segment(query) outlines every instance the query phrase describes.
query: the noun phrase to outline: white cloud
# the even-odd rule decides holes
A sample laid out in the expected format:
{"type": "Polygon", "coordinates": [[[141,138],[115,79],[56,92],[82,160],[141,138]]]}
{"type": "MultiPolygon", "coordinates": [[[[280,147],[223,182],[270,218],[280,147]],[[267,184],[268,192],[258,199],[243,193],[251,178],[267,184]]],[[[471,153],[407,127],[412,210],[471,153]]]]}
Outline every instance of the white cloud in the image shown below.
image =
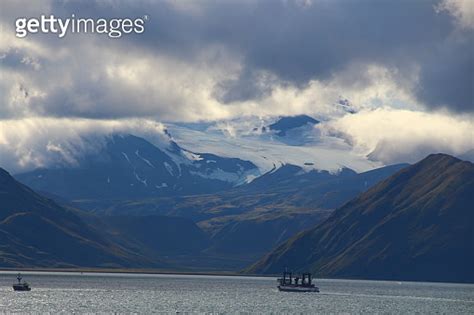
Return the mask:
{"type": "MultiPolygon", "coordinates": [[[[274,2],[202,2],[168,0],[151,6],[141,1],[129,6],[122,2],[97,2],[81,7],[74,1],[36,3],[11,1],[3,2],[0,14],[0,165],[15,170],[47,165],[57,158],[74,164],[73,148],[66,144],[89,132],[105,133],[128,124],[124,119],[148,118],[163,121],[179,121],[222,120],[250,116],[311,114],[318,118],[337,119],[325,125],[334,132],[343,133],[352,140],[357,151],[389,163],[396,161],[414,161],[426,152],[439,151],[456,154],[472,148],[472,117],[454,116],[448,113],[423,113],[423,106],[438,108],[429,102],[439,100],[444,105],[450,98],[441,98],[448,90],[457,95],[469,95],[467,75],[473,57],[459,58],[459,52],[469,45],[471,37],[454,37],[460,46],[445,38],[453,33],[452,25],[445,26],[442,18],[434,12],[424,20],[419,20],[419,13],[431,8],[429,3],[404,1],[403,5],[387,5],[371,12],[373,18],[366,22],[367,12],[375,7],[370,0],[355,4],[342,1],[331,8],[332,1],[312,1],[302,0],[274,2]],[[100,37],[76,34],[59,40],[36,33],[24,39],[15,38],[12,20],[17,16],[36,16],[42,13],[69,14],[76,6],[82,15],[108,13],[120,16],[150,10],[149,28],[143,36],[110,40],[100,37]],[[220,100],[217,93],[223,82],[235,82],[237,97],[220,100]],[[347,113],[333,104],[342,98],[349,99],[359,114],[343,116],[347,113]],[[426,92],[433,97],[416,97],[417,90],[426,92]],[[410,22],[399,23],[396,16],[406,16],[410,22]],[[399,10],[392,15],[384,14],[386,9],[399,10]],[[260,23],[249,24],[249,16],[260,23]],[[445,70],[452,70],[451,76],[446,76],[445,70]],[[379,26],[385,36],[379,36],[379,26]],[[291,9],[296,2],[297,11],[291,9]]],[[[473,0],[445,0],[436,10],[449,11],[465,30],[474,28],[473,0]]],[[[469,104],[463,96],[451,108],[470,112],[469,104]]]]}
{"type": "Polygon", "coordinates": [[[427,154],[441,152],[453,155],[460,155],[474,148],[474,118],[470,116],[452,116],[440,113],[426,113],[418,111],[400,110],[389,108],[381,108],[373,110],[368,110],[352,115],[348,115],[326,124],[322,128],[326,132],[345,137],[353,146],[357,153],[367,155],[386,164],[405,162],[415,162],[425,157],[427,154]]]}
{"type": "Polygon", "coordinates": [[[325,81],[311,80],[307,85],[300,87],[280,82],[274,85],[271,92],[259,99],[233,102],[221,106],[227,109],[229,117],[236,117],[248,115],[263,116],[309,114],[321,119],[339,117],[347,112],[340,107],[335,105],[340,99],[349,99],[354,110],[373,109],[387,103],[395,104],[391,106],[413,109],[421,109],[422,105],[417,102],[412,91],[418,79],[416,70],[410,77],[400,78],[397,70],[384,67],[380,65],[372,64],[368,65],[355,65],[335,73],[331,79],[325,81]]]}
{"type": "Polygon", "coordinates": [[[0,120],[0,166],[12,172],[18,172],[40,167],[67,165],[74,166],[77,162],[77,158],[83,155],[100,149],[104,142],[104,137],[113,133],[129,133],[144,137],[156,145],[166,146],[170,140],[164,133],[164,126],[157,122],[150,120],[133,119],[129,120],[101,120],[79,119],[63,119],[34,117],[11,120],[0,120]]]}
{"type": "MultiPolygon", "coordinates": [[[[279,65],[270,63],[265,67],[249,64],[251,57],[241,42],[230,43],[228,36],[222,36],[213,24],[207,26],[207,15],[217,10],[236,10],[237,5],[221,6],[209,1],[198,5],[191,1],[178,2],[171,0],[166,2],[178,24],[162,25],[170,29],[160,29],[155,33],[168,32],[173,41],[153,43],[145,36],[130,40],[126,38],[114,41],[94,36],[74,34],[59,41],[39,34],[20,39],[14,36],[13,24],[4,22],[23,12],[22,7],[11,0],[6,7],[12,16],[1,16],[0,55],[2,76],[0,80],[0,118],[17,118],[37,115],[65,117],[109,118],[126,117],[153,117],[163,121],[189,121],[226,119],[248,115],[288,115],[304,113],[322,115],[338,115],[340,111],[332,106],[341,97],[349,99],[357,108],[373,108],[387,103],[411,109],[421,107],[413,93],[419,83],[419,66],[416,61],[406,61],[410,56],[393,65],[385,64],[386,60],[378,60],[371,63],[357,55],[342,58],[345,62],[335,64],[331,71],[323,67],[330,75],[321,76],[316,73],[308,77],[303,84],[288,81],[278,73],[279,65]],[[254,87],[265,92],[241,101],[222,102],[216,96],[216,91],[223,82],[240,78],[250,67],[257,75],[244,77],[246,84],[239,85],[243,90],[254,87]],[[188,27],[184,31],[200,31],[204,33],[193,34],[189,48],[174,32],[173,26],[188,27]],[[181,23],[181,13],[186,17],[197,15],[198,27],[181,23]],[[214,34],[218,39],[209,39],[214,34]],[[182,50],[190,49],[188,54],[182,50]]],[[[287,58],[280,60],[290,70],[298,65],[298,54],[291,53],[295,47],[289,45],[284,47],[276,46],[287,58]]],[[[454,8],[459,8],[460,16],[469,16],[469,2],[446,0],[444,7],[454,12],[454,8]]],[[[332,50],[339,41],[322,42],[321,46],[331,45],[326,53],[335,54],[365,48],[364,42],[349,49],[332,50]]],[[[236,18],[244,16],[245,11],[253,12],[260,6],[249,0],[236,18]]],[[[53,10],[49,4],[44,8],[29,8],[25,12],[32,15],[53,10]]],[[[121,2],[96,5],[102,10],[123,7],[121,2]]],[[[299,25],[296,20],[288,19],[290,31],[305,34],[305,30],[290,27],[299,25]]],[[[308,58],[308,67],[323,64],[316,53],[314,59],[308,58]]],[[[266,41],[247,43],[259,47],[258,53],[266,50],[266,41]]],[[[310,7],[311,1],[288,1],[310,7]]],[[[75,2],[68,2],[53,9],[57,10],[68,5],[74,6],[75,2]]],[[[149,10],[163,11],[166,7],[157,6],[149,10]]],[[[318,40],[314,40],[313,47],[318,53],[318,40]]],[[[287,40],[278,38],[277,44],[282,45],[287,40]]],[[[319,14],[315,7],[311,14],[319,14]]],[[[297,11],[304,18],[308,14],[297,11]]],[[[268,33],[269,40],[276,34],[268,33]]]]}
{"type": "Polygon", "coordinates": [[[462,28],[467,28],[474,29],[474,1],[470,0],[444,0],[438,5],[436,9],[438,12],[443,11],[447,11],[456,18],[457,21],[462,28]]]}
{"type": "Polygon", "coordinates": [[[232,115],[231,108],[221,105],[213,96],[213,89],[217,82],[231,78],[240,70],[239,58],[217,45],[212,45],[198,53],[193,60],[185,60],[163,53],[155,53],[135,47],[124,49],[120,44],[91,40],[79,37],[56,51],[52,51],[46,42],[21,40],[13,36],[13,32],[5,32],[0,39],[0,68],[2,72],[0,83],[1,99],[0,118],[17,118],[33,116],[87,117],[94,118],[139,117],[157,117],[161,120],[178,120],[187,121],[228,118],[232,115]]]}
{"type": "Polygon", "coordinates": [[[340,115],[340,109],[332,105],[342,97],[349,99],[358,108],[376,107],[381,103],[398,103],[404,106],[416,106],[415,98],[411,94],[411,89],[417,83],[417,72],[413,71],[412,77],[400,77],[397,69],[375,64],[357,64],[335,72],[331,79],[323,81],[314,79],[302,86],[280,81],[273,73],[262,71],[248,84],[258,87],[270,84],[270,92],[258,98],[224,103],[214,96],[220,83],[238,78],[244,70],[243,59],[220,45],[212,45],[202,50],[191,60],[184,60],[162,53],[156,53],[134,47],[123,50],[110,43],[79,38],[53,53],[49,47],[41,42],[27,41],[11,37],[1,42],[0,51],[7,58],[17,56],[16,67],[3,66],[0,87],[3,92],[3,108],[0,112],[0,117],[17,118],[41,115],[50,116],[105,118],[130,117],[156,117],[162,121],[190,121],[227,119],[244,116],[291,115],[307,113],[323,116],[340,115]],[[17,68],[22,60],[30,60],[23,70],[17,68]]]}

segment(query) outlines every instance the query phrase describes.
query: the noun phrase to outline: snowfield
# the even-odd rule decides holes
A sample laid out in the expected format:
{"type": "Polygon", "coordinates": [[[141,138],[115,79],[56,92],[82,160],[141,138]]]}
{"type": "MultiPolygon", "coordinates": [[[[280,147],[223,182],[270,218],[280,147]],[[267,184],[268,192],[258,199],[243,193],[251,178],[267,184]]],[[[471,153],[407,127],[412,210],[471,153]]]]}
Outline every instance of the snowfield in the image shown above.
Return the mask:
{"type": "Polygon", "coordinates": [[[175,141],[182,147],[190,151],[198,153],[211,153],[219,156],[247,160],[258,166],[262,174],[285,164],[291,164],[299,166],[307,170],[326,170],[336,174],[342,168],[349,168],[357,172],[362,172],[383,166],[382,163],[368,160],[367,157],[358,155],[352,151],[352,147],[341,138],[317,135],[317,131],[303,130],[297,135],[290,133],[288,137],[279,137],[271,134],[248,134],[229,133],[217,128],[194,128],[183,125],[171,124],[166,124],[167,129],[175,141]],[[305,143],[302,145],[290,145],[293,143],[305,143]]]}

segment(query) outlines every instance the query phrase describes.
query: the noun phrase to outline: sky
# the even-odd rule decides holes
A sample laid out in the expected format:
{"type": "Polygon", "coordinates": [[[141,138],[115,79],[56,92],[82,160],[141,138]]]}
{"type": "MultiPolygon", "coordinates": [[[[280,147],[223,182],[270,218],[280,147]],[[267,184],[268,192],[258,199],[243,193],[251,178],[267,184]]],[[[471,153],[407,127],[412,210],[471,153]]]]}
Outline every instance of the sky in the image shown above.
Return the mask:
{"type": "Polygon", "coordinates": [[[354,150],[386,163],[412,162],[427,153],[440,152],[461,155],[474,149],[474,0],[400,0],[263,0],[193,1],[189,0],[137,1],[16,1],[8,0],[0,2],[0,165],[19,170],[45,164],[47,157],[35,155],[35,151],[56,150],[61,139],[78,139],[83,133],[125,130],[148,133],[150,123],[158,122],[156,129],[162,130],[160,122],[183,122],[216,121],[246,117],[306,114],[328,118],[319,128],[328,133],[341,135],[354,146],[354,150]],[[116,39],[96,34],[68,34],[63,38],[48,34],[30,34],[24,38],[15,38],[15,18],[20,17],[37,17],[41,14],[93,18],[134,18],[147,16],[144,34],[128,34],[116,39]],[[341,113],[338,101],[348,99],[356,114],[341,113]]]}

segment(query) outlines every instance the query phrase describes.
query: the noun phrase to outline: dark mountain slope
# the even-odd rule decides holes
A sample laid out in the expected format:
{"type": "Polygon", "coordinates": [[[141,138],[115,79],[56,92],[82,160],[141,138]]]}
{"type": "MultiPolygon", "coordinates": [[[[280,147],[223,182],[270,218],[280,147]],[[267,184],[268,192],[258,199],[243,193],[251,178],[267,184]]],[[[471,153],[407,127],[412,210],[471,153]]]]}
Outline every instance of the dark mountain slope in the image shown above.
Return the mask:
{"type": "MultiPolygon", "coordinates": [[[[4,267],[36,267],[87,266],[91,267],[136,266],[150,266],[154,264],[145,257],[135,254],[116,244],[105,239],[92,228],[87,225],[74,213],[59,206],[52,201],[37,194],[27,187],[17,182],[4,170],[0,168],[0,265],[4,267]]],[[[157,261],[156,266],[160,265],[157,261]]]]}
{"type": "Polygon", "coordinates": [[[247,270],[254,273],[278,273],[286,267],[296,270],[311,270],[319,276],[364,278],[469,282],[474,282],[474,207],[474,165],[443,154],[430,155],[419,163],[403,169],[346,204],[337,210],[324,222],[312,229],[301,233],[289,240],[247,270]]]}
{"type": "Polygon", "coordinates": [[[326,219],[334,209],[400,169],[403,165],[390,166],[359,174],[347,169],[342,170],[338,175],[322,171],[305,172],[298,166],[286,165],[279,169],[264,175],[253,182],[222,193],[206,195],[163,198],[125,202],[105,209],[98,214],[135,216],[140,215],[161,215],[187,217],[197,222],[198,226],[208,233],[212,240],[212,246],[205,252],[221,256],[233,256],[243,260],[242,268],[298,232],[310,228],[326,219]]]}
{"type": "Polygon", "coordinates": [[[180,148],[177,144],[170,140],[165,148],[159,148],[142,138],[131,135],[116,134],[101,140],[89,139],[97,148],[88,152],[75,153],[76,164],[59,163],[53,168],[39,169],[15,175],[16,179],[34,189],[66,199],[93,199],[97,200],[112,199],[119,200],[150,197],[208,193],[220,191],[231,188],[244,182],[247,175],[259,173],[256,166],[250,162],[232,158],[224,158],[211,154],[196,154],[180,148]]]}
{"type": "Polygon", "coordinates": [[[152,251],[161,255],[173,255],[178,254],[191,255],[199,253],[210,245],[210,238],[190,220],[185,218],[160,216],[113,216],[111,217],[101,217],[102,221],[117,232],[125,236],[130,240],[131,239],[152,251]]]}
{"type": "MultiPolygon", "coordinates": [[[[248,184],[237,187],[227,191],[213,194],[155,198],[114,203],[105,203],[96,213],[102,215],[148,215],[153,214],[188,217],[198,222],[227,215],[238,215],[251,212],[260,209],[268,209],[275,213],[275,209],[287,210],[295,208],[320,209],[331,210],[341,205],[362,192],[406,166],[408,164],[398,164],[384,167],[358,174],[348,169],[344,169],[338,174],[332,174],[326,171],[316,171],[304,172],[300,167],[292,165],[286,165],[272,172],[265,174],[248,184]]],[[[74,203],[80,208],[89,209],[88,201],[74,203]]]]}

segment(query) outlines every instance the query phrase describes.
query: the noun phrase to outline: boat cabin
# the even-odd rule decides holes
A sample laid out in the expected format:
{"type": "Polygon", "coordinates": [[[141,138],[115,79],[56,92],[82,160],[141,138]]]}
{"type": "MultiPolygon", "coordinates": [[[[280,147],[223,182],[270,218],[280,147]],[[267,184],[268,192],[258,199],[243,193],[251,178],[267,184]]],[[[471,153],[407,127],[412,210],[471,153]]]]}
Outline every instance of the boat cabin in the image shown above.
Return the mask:
{"type": "Polygon", "coordinates": [[[282,277],[278,279],[279,284],[277,288],[281,291],[302,292],[319,292],[319,288],[315,286],[312,282],[312,277],[311,273],[303,273],[300,275],[293,276],[291,272],[284,271],[282,277]]]}

